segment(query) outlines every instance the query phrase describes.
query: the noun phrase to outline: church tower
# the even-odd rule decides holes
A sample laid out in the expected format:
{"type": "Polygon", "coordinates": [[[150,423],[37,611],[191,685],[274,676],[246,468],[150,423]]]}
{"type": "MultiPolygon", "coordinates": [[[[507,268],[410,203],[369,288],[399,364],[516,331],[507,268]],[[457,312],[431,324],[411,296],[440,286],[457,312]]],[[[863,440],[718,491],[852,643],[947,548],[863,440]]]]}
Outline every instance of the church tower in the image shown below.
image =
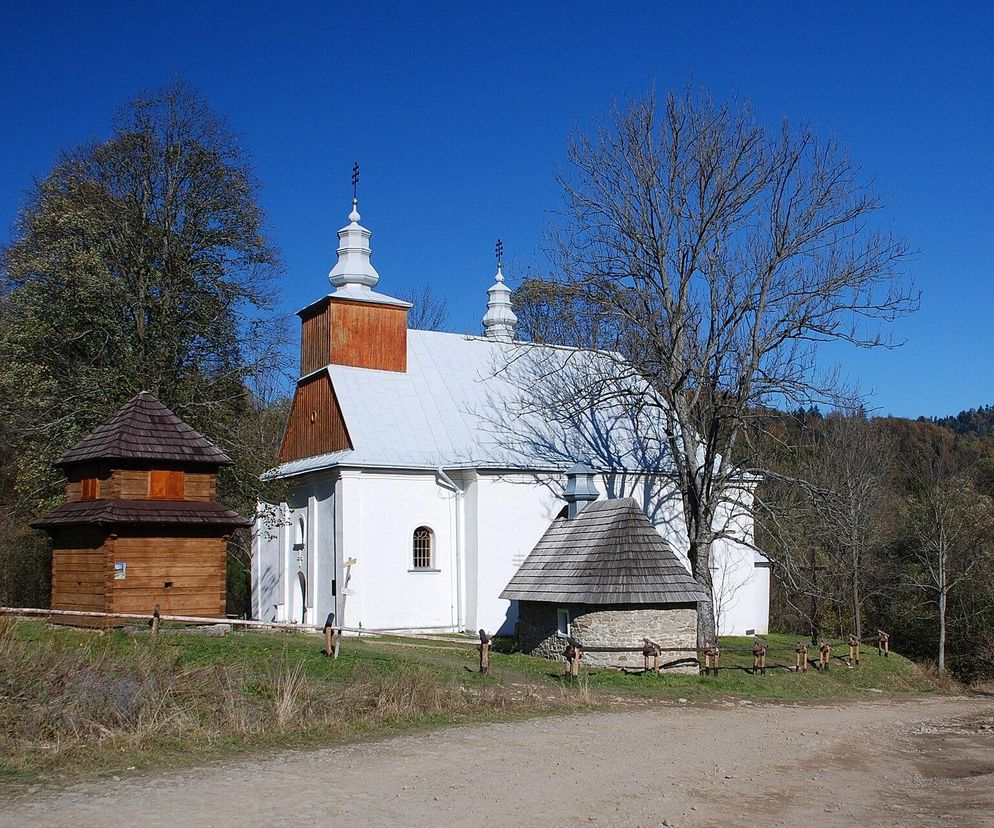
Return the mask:
{"type": "Polygon", "coordinates": [[[491,339],[509,342],[514,340],[514,327],[518,319],[513,312],[510,299],[511,291],[505,282],[505,278],[502,272],[503,242],[498,238],[495,250],[497,261],[497,270],[494,283],[488,290],[488,308],[483,320],[484,336],[491,339]]]}
{"type": "MultiPolygon", "coordinates": [[[[333,291],[299,311],[301,322],[300,374],[280,455],[281,462],[353,448],[326,369],[331,364],[374,370],[405,372],[407,367],[407,314],[412,304],[373,291],[380,277],[371,262],[370,231],[362,224],[355,191],[348,224],[339,230],[338,260],[328,275],[333,291]]],[[[358,181],[357,164],[353,176],[354,187],[358,181]]]]}

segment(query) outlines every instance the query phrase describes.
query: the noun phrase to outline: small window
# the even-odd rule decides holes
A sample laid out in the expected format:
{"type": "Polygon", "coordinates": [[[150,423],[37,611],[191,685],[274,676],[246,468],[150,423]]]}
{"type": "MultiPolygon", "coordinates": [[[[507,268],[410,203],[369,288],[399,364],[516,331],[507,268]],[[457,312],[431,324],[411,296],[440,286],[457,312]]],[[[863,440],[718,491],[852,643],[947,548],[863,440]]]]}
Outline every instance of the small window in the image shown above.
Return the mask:
{"type": "Polygon", "coordinates": [[[99,495],[99,478],[85,478],[81,480],[81,491],[80,500],[90,500],[97,499],[99,495]]]}
{"type": "Polygon", "coordinates": [[[185,493],[185,473],[180,470],[151,470],[150,475],[149,490],[151,499],[183,500],[185,493]]]}
{"type": "Polygon", "coordinates": [[[423,526],[418,528],[414,531],[413,538],[413,569],[431,569],[433,562],[433,532],[428,528],[423,526]]]}
{"type": "Polygon", "coordinates": [[[557,631],[560,636],[565,637],[570,636],[570,617],[568,609],[558,609],[557,614],[557,631]]]}
{"type": "Polygon", "coordinates": [[[305,522],[303,516],[300,516],[296,522],[294,539],[294,548],[299,549],[303,548],[305,544],[305,522]]]}

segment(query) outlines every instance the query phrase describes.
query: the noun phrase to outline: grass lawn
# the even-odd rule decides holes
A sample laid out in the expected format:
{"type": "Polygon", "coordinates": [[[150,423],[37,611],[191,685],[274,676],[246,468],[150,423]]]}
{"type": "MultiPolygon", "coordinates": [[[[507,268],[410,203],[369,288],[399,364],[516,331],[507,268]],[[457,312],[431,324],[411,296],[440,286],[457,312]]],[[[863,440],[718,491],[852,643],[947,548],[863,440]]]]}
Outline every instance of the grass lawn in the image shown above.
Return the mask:
{"type": "Polygon", "coordinates": [[[631,674],[582,666],[579,681],[563,680],[562,664],[514,653],[510,641],[497,642],[488,676],[478,674],[475,643],[384,638],[344,639],[338,661],[324,657],[322,638],[302,633],[237,632],[221,637],[179,634],[167,628],[158,642],[118,630],[105,634],[0,618],[0,791],[22,789],[26,785],[179,767],[237,754],[333,744],[458,723],[501,720],[587,708],[680,699],[700,703],[728,697],[790,701],[835,699],[935,692],[920,668],[896,654],[884,659],[866,647],[860,667],[850,670],[836,657],[829,672],[793,673],[793,636],[770,635],[767,676],[751,675],[751,638],[724,638],[720,676],[631,674]]]}

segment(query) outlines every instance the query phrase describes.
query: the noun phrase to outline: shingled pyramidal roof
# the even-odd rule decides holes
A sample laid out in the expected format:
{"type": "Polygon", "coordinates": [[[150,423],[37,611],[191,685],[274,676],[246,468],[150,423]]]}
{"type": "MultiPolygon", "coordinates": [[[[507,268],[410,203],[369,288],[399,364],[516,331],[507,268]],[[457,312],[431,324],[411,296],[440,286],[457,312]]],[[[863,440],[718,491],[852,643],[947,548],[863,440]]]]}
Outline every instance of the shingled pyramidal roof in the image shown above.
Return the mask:
{"type": "Polygon", "coordinates": [[[99,460],[133,460],[212,465],[231,465],[231,459],[205,437],[185,423],[147,391],[142,391],[131,399],[116,413],[92,431],[73,447],[58,458],[55,465],[62,466],[99,460]]]}
{"type": "Polygon", "coordinates": [[[570,604],[596,604],[600,605],[696,603],[707,598],[703,588],[693,579],[633,498],[594,501],[573,518],[559,517],[553,522],[501,594],[502,599],[570,604]]]}

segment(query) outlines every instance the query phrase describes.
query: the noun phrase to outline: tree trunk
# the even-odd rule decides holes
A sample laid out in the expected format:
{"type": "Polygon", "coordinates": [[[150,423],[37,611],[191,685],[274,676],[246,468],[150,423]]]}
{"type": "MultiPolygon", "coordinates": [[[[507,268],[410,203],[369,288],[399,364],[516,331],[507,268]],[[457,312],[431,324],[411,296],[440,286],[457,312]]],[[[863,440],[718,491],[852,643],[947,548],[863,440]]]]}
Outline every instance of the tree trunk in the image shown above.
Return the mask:
{"type": "Polygon", "coordinates": [[[946,631],[946,596],[945,589],[939,593],[938,606],[939,604],[939,632],[937,662],[937,670],[940,675],[945,672],[945,653],[946,631]]]}
{"type": "Polygon", "coordinates": [[[697,645],[701,647],[710,642],[716,642],[717,632],[714,608],[712,575],[710,567],[711,553],[711,541],[692,541],[688,553],[695,579],[709,597],[698,604],[697,645]]]}
{"type": "Polygon", "coordinates": [[[858,551],[854,549],[852,556],[853,567],[852,568],[852,592],[854,632],[857,638],[862,638],[862,622],[860,600],[860,584],[859,575],[860,557],[858,551]]]}
{"type": "Polygon", "coordinates": [[[938,599],[939,630],[937,664],[937,670],[940,675],[944,673],[945,669],[946,614],[947,600],[947,580],[946,576],[947,558],[943,543],[940,547],[938,566],[938,578],[939,582],[938,599]]]}

